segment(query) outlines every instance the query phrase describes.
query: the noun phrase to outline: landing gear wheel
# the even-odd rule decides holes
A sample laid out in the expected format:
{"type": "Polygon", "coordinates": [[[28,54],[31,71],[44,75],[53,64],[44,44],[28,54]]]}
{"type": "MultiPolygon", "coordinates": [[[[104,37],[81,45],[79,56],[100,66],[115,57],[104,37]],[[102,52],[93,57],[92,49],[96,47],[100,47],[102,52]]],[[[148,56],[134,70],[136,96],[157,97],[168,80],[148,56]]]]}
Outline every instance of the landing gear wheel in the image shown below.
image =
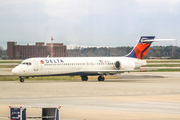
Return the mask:
{"type": "Polygon", "coordinates": [[[87,81],[88,79],[88,77],[86,76],[82,76],[81,79],[83,81],[87,81]]]}
{"type": "Polygon", "coordinates": [[[24,82],[24,78],[20,78],[20,82],[24,82]]]}
{"type": "Polygon", "coordinates": [[[98,79],[98,81],[104,81],[105,80],[104,76],[99,76],[98,79]]]}

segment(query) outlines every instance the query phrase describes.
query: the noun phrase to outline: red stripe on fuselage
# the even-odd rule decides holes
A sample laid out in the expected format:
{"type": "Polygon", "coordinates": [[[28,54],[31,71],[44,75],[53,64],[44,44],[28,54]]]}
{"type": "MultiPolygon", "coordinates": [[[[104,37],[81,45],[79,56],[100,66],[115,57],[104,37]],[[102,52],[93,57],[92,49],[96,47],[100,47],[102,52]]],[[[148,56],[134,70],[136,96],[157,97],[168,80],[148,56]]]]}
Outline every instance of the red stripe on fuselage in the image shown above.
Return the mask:
{"type": "Polygon", "coordinates": [[[146,55],[147,51],[148,51],[149,47],[148,47],[150,44],[137,44],[137,45],[134,50],[136,54],[136,56],[138,59],[144,59],[145,54],[146,55]],[[142,58],[141,58],[141,54],[142,54],[142,58]],[[144,53],[143,50],[145,50],[144,53]],[[148,48],[147,48],[148,47],[148,48]],[[146,50],[145,49],[146,49],[146,50]],[[143,52],[143,53],[142,52],[143,52]]]}

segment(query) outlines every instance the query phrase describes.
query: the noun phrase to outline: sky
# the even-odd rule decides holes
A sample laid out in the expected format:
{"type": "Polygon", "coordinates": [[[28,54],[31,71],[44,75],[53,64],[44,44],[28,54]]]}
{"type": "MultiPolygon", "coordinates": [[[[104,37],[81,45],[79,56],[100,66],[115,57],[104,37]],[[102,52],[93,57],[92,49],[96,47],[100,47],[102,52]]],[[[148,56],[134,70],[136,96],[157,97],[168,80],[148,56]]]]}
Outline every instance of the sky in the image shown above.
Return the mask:
{"type": "Polygon", "coordinates": [[[154,36],[158,39],[176,39],[176,42],[172,41],[166,42],[161,42],[153,43],[153,45],[162,45],[160,46],[175,45],[180,46],[180,42],[178,42],[180,39],[180,0],[0,0],[0,44],[5,50],[7,47],[7,41],[15,41],[21,45],[25,45],[28,43],[35,44],[35,42],[42,42],[49,43],[52,35],[54,38],[54,43],[62,43],[66,45],[99,46],[113,47],[124,46],[134,46],[139,38],[146,35],[154,36]]]}

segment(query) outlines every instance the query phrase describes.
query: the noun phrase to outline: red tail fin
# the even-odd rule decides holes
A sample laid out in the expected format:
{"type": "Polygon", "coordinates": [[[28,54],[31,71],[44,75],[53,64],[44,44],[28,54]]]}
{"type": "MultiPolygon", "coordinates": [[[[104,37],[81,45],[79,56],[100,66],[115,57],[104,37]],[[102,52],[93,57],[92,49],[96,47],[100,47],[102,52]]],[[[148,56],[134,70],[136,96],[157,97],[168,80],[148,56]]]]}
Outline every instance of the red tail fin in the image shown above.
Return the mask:
{"type": "Polygon", "coordinates": [[[154,36],[141,36],[141,37],[137,44],[131,52],[127,55],[125,56],[127,57],[131,57],[140,59],[144,59],[145,56],[150,46],[153,41],[152,40],[156,37],[154,36]]]}

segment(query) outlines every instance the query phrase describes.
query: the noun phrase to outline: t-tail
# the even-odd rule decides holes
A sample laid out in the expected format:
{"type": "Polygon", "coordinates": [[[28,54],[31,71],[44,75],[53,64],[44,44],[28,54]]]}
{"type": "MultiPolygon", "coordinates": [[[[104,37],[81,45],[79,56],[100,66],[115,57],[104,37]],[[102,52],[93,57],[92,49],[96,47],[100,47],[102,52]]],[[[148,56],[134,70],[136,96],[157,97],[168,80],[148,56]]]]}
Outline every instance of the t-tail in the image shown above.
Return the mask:
{"type": "Polygon", "coordinates": [[[140,59],[144,59],[145,56],[152,42],[154,42],[154,40],[155,36],[141,36],[137,44],[133,49],[128,55],[125,56],[128,57],[137,58],[140,59]]]}

